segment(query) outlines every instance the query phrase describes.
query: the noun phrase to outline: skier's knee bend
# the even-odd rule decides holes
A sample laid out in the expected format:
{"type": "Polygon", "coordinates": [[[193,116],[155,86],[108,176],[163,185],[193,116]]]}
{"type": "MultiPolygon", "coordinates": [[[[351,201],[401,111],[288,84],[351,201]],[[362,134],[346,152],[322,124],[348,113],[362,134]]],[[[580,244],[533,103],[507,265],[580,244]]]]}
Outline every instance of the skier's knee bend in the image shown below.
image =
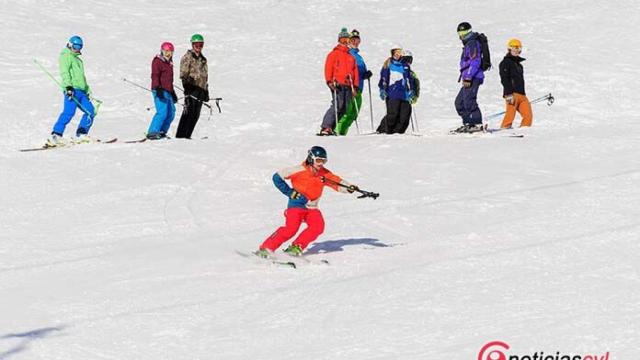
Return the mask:
{"type": "Polygon", "coordinates": [[[286,238],[288,239],[292,237],[297,233],[297,229],[289,227],[284,226],[280,228],[278,232],[281,236],[286,238]]]}

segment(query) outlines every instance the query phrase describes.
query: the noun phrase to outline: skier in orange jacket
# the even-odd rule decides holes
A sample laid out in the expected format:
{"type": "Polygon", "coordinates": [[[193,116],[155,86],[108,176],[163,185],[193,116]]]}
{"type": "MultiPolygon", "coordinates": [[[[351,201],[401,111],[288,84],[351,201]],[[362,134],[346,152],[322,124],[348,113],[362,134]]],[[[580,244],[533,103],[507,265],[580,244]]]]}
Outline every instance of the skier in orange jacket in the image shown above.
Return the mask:
{"type": "Polygon", "coordinates": [[[359,74],[355,58],[350,54],[348,45],[351,34],[344,27],[338,35],[338,44],[328,55],[325,62],[325,81],[332,93],[332,102],[331,106],[324,115],[322,123],[322,131],[317,135],[335,135],[335,129],[337,122],[346,112],[347,105],[357,93],[359,81],[359,74]]]}
{"type": "Polygon", "coordinates": [[[318,207],[318,203],[322,194],[324,186],[328,186],[334,190],[345,193],[351,193],[359,191],[358,187],[347,182],[324,167],[327,160],[327,154],[325,149],[319,146],[313,146],[308,152],[308,156],[303,164],[279,171],[273,175],[274,185],[285,195],[289,198],[288,206],[285,212],[286,224],[279,228],[261,244],[256,254],[262,257],[267,258],[285,242],[293,237],[298,231],[303,221],[307,223],[307,227],[285,251],[290,255],[299,256],[310,243],[315,240],[324,230],[324,219],[318,207]],[[291,182],[291,187],[284,180],[288,178],[291,182]]]}

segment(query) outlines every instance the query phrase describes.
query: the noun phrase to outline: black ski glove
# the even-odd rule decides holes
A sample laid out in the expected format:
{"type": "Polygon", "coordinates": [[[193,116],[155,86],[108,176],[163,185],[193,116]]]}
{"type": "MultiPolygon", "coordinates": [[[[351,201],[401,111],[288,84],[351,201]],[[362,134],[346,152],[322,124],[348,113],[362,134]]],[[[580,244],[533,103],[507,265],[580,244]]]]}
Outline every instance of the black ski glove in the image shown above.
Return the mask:
{"type": "Polygon", "coordinates": [[[209,102],[210,100],[209,91],[207,90],[205,90],[204,95],[203,101],[205,102],[209,102]]]}
{"type": "Polygon", "coordinates": [[[71,86],[67,86],[65,89],[65,93],[67,97],[72,98],[74,95],[74,88],[71,86]]]}
{"type": "Polygon", "coordinates": [[[364,73],[363,78],[366,80],[371,78],[372,74],[373,73],[369,70],[368,70],[364,73]]]}
{"type": "Polygon", "coordinates": [[[175,92],[171,92],[171,94],[173,101],[174,104],[178,102],[178,98],[175,92]]]}
{"type": "Polygon", "coordinates": [[[163,99],[164,97],[164,89],[160,87],[158,87],[154,89],[156,92],[156,96],[159,98],[163,99]]]}

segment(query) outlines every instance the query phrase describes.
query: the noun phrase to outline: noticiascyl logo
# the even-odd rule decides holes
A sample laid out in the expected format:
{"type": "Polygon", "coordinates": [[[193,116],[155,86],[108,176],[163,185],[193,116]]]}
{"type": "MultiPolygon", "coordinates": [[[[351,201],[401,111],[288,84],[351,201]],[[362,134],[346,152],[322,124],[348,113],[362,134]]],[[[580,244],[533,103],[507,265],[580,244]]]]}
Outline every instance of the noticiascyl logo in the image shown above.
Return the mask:
{"type": "Polygon", "coordinates": [[[480,350],[478,354],[478,360],[507,360],[507,357],[505,353],[506,350],[509,350],[510,346],[506,343],[501,341],[491,341],[483,346],[480,350]]]}

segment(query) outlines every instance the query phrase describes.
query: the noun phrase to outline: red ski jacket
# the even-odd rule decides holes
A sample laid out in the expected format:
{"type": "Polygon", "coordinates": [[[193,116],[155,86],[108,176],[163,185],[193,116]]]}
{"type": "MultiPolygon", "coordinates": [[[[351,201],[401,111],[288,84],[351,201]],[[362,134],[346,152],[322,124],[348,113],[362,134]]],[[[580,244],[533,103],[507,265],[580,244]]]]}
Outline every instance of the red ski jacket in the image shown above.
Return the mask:
{"type": "Polygon", "coordinates": [[[328,55],[325,62],[325,80],[327,83],[335,81],[340,85],[347,86],[351,86],[351,83],[357,89],[359,82],[359,74],[355,58],[349,52],[349,48],[339,43],[328,55]]]}

